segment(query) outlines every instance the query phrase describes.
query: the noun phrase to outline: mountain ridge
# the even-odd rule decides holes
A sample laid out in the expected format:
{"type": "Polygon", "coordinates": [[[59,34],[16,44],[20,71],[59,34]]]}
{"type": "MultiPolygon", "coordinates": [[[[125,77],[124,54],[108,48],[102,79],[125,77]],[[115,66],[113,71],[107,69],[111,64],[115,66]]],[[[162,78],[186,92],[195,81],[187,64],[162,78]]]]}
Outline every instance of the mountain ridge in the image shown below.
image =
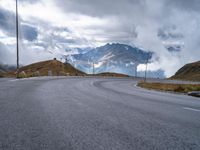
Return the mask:
{"type": "Polygon", "coordinates": [[[106,45],[94,48],[89,51],[85,53],[78,54],[72,55],[66,57],[66,62],[73,64],[74,67],[78,68],[78,69],[88,73],[92,73],[94,68],[95,68],[95,73],[109,72],[113,72],[125,74],[132,76],[136,74],[137,65],[146,63],[148,58],[148,62],[150,61],[154,54],[155,53],[148,51],[144,51],[146,50],[133,46],[133,47],[129,45],[117,43],[107,43],[106,45]]]}

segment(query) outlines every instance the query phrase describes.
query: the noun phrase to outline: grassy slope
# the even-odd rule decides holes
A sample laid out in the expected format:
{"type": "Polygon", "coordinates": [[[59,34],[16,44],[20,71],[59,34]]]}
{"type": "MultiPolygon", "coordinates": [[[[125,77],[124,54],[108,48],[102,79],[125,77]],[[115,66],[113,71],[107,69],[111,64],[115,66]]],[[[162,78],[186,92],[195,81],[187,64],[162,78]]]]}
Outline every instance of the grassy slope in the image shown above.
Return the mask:
{"type": "Polygon", "coordinates": [[[4,77],[4,73],[0,71],[0,77],[4,77]]]}
{"type": "MultiPolygon", "coordinates": [[[[26,77],[30,77],[35,75],[33,74],[39,73],[39,76],[48,76],[48,71],[51,70],[53,76],[62,75],[71,75],[75,76],[80,75],[85,75],[85,73],[80,71],[76,69],[72,66],[69,64],[63,64],[62,62],[55,60],[47,60],[49,61],[44,61],[28,65],[20,68],[20,72],[24,72],[26,73],[26,77]]],[[[10,77],[16,76],[15,72],[9,72],[3,76],[10,77]]]]}
{"type": "Polygon", "coordinates": [[[106,72],[104,73],[100,73],[96,75],[99,76],[104,76],[117,77],[130,77],[128,75],[116,73],[106,72]]]}
{"type": "Polygon", "coordinates": [[[188,64],[187,64],[177,71],[177,73],[173,76],[170,78],[173,79],[187,80],[196,81],[200,81],[200,61],[196,62],[188,64]]]}
{"type": "Polygon", "coordinates": [[[45,61],[37,63],[32,64],[24,67],[20,68],[20,72],[23,71],[29,76],[35,72],[39,71],[39,74],[42,76],[46,76],[48,75],[48,71],[50,70],[52,71],[52,75],[54,76],[59,75],[66,75],[68,73],[70,75],[82,75],[86,74],[76,69],[72,66],[69,64],[63,64],[62,62],[55,60],[48,60],[50,61],[45,61]]]}
{"type": "Polygon", "coordinates": [[[159,83],[151,83],[143,82],[139,82],[138,85],[139,86],[143,88],[158,90],[166,91],[177,92],[185,93],[193,91],[200,91],[200,84],[175,84],[159,83]]]}
{"type": "MultiPolygon", "coordinates": [[[[185,93],[193,91],[200,91],[200,84],[176,84],[158,83],[151,83],[142,82],[138,83],[138,86],[149,89],[152,89],[165,91],[180,92],[185,93]]],[[[192,63],[188,64],[187,64],[177,71],[175,75],[170,78],[171,79],[181,80],[196,81],[200,81],[200,61],[192,63]]]]}

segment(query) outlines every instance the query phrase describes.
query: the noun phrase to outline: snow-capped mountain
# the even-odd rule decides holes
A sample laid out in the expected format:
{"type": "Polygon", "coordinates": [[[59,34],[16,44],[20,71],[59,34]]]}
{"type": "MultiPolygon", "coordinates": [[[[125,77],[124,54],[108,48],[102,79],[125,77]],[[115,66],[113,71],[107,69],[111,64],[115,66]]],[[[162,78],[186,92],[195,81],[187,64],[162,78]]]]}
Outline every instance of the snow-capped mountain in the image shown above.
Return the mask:
{"type": "Polygon", "coordinates": [[[72,64],[77,68],[85,72],[90,73],[113,72],[127,74],[133,76],[137,75],[136,74],[136,69],[139,64],[143,64],[147,62],[147,58],[150,61],[153,55],[153,53],[152,52],[148,52],[136,47],[133,47],[128,45],[116,43],[112,43],[114,44],[107,44],[104,46],[99,47],[92,49],[85,53],[70,55],[66,57],[66,61],[72,64]]]}

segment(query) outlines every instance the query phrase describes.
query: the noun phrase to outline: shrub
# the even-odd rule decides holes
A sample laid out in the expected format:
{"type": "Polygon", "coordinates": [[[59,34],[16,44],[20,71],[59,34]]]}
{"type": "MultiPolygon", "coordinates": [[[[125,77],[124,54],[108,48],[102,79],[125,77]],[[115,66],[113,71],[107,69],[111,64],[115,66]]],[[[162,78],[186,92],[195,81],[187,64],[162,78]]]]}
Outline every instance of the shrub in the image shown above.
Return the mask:
{"type": "Polygon", "coordinates": [[[40,76],[40,72],[38,71],[37,71],[33,73],[32,76],[32,77],[36,77],[40,76]]]}
{"type": "Polygon", "coordinates": [[[21,78],[27,78],[27,76],[25,72],[23,71],[21,72],[20,72],[18,77],[21,78]]]}

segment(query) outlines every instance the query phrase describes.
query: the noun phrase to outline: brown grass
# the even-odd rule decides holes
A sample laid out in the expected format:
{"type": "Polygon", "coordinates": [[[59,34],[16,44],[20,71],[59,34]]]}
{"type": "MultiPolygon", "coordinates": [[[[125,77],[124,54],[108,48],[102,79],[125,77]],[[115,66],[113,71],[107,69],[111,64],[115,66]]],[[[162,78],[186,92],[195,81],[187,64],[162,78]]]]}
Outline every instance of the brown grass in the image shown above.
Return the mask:
{"type": "Polygon", "coordinates": [[[187,64],[178,70],[175,75],[170,78],[171,79],[187,80],[190,81],[200,81],[200,61],[196,62],[188,64],[187,64]]]}
{"type": "Polygon", "coordinates": [[[4,76],[2,72],[0,72],[0,78],[3,77],[4,77],[4,76]]]}
{"type": "MultiPolygon", "coordinates": [[[[50,60],[48,61],[44,61],[28,65],[20,68],[20,74],[25,73],[26,78],[27,77],[42,76],[48,76],[48,71],[51,70],[53,76],[68,76],[66,75],[75,76],[81,76],[85,75],[85,73],[76,69],[72,66],[69,64],[63,64],[62,62],[55,60],[50,60]]],[[[12,71],[14,72],[8,72],[2,75],[5,77],[16,77],[16,71],[12,71]]],[[[24,75],[21,76],[24,77],[24,75]]]]}
{"type": "Polygon", "coordinates": [[[55,60],[51,60],[49,61],[45,61],[33,64],[20,68],[20,72],[24,71],[27,75],[28,76],[30,76],[36,73],[37,72],[39,72],[40,76],[46,76],[48,75],[48,71],[51,70],[53,76],[66,75],[64,74],[75,75],[81,75],[86,74],[76,69],[72,66],[69,64],[63,64],[62,62],[55,60]]]}
{"type": "Polygon", "coordinates": [[[165,91],[178,92],[185,93],[193,91],[200,91],[200,84],[176,84],[160,83],[151,83],[143,82],[139,82],[138,85],[139,86],[143,88],[158,90],[165,91]]]}
{"type": "Polygon", "coordinates": [[[116,73],[106,72],[104,73],[100,73],[95,75],[97,76],[101,76],[114,77],[130,77],[128,75],[116,73]]]}
{"type": "Polygon", "coordinates": [[[16,77],[15,72],[9,71],[11,72],[0,72],[0,78],[7,77],[15,77],[15,75],[16,77]]]}

